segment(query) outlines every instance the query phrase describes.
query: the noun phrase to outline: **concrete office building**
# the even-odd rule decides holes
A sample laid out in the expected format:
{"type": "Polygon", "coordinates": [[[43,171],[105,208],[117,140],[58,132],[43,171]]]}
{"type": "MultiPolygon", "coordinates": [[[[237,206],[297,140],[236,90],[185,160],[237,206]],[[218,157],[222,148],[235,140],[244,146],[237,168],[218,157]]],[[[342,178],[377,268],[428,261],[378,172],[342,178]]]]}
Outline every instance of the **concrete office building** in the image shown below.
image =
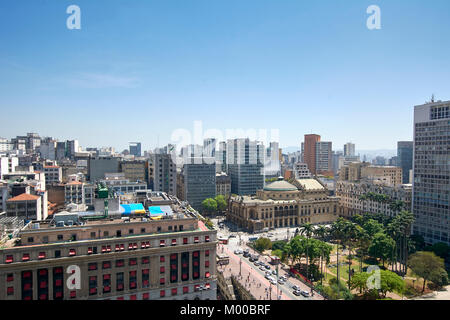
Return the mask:
{"type": "Polygon", "coordinates": [[[148,185],[151,190],[156,191],[161,191],[175,196],[177,187],[177,174],[176,165],[173,161],[173,158],[171,154],[152,154],[148,163],[149,168],[148,169],[148,185]]]}
{"type": "Polygon", "coordinates": [[[140,160],[133,160],[131,161],[121,161],[120,164],[120,169],[122,173],[124,173],[125,178],[133,182],[146,182],[148,179],[148,164],[146,161],[140,160]]]}
{"type": "Polygon", "coordinates": [[[326,142],[320,141],[316,143],[316,174],[330,175],[331,176],[333,175],[332,158],[332,142],[326,142]]]}
{"type": "Polygon", "coordinates": [[[450,150],[450,101],[433,102],[414,107],[414,155],[413,168],[414,172],[413,191],[413,211],[415,218],[413,233],[423,236],[426,243],[443,242],[450,245],[450,209],[449,205],[450,195],[450,150]]]}
{"type": "Polygon", "coordinates": [[[344,145],[344,156],[355,156],[355,144],[349,142],[344,145]]]}
{"type": "Polygon", "coordinates": [[[320,135],[313,134],[309,134],[304,136],[304,142],[302,145],[303,162],[307,164],[310,171],[314,176],[317,173],[316,170],[316,143],[320,141],[320,135]]]}
{"type": "Polygon", "coordinates": [[[94,182],[105,178],[105,173],[118,173],[120,168],[119,167],[119,158],[113,157],[90,157],[88,163],[88,167],[89,181],[94,182]]]}
{"type": "Polygon", "coordinates": [[[202,202],[208,198],[214,198],[216,195],[216,170],[214,162],[210,164],[207,160],[202,163],[198,163],[199,161],[189,157],[190,161],[184,163],[181,173],[183,177],[182,181],[184,185],[182,189],[184,194],[183,199],[189,202],[192,207],[197,210],[202,210],[202,202]]]}
{"type": "Polygon", "coordinates": [[[130,154],[135,156],[136,157],[141,157],[141,143],[139,142],[130,142],[129,146],[129,150],[130,154]]]}
{"type": "Polygon", "coordinates": [[[255,141],[251,141],[248,139],[236,139],[227,141],[227,161],[228,173],[231,179],[231,192],[240,195],[249,195],[256,194],[256,191],[263,188],[264,184],[264,146],[262,143],[255,141]]]}
{"type": "Polygon", "coordinates": [[[231,180],[229,176],[224,172],[220,172],[222,173],[216,173],[216,196],[218,195],[222,195],[226,198],[230,197],[231,191],[231,180]]]}
{"type": "Polygon", "coordinates": [[[402,183],[411,183],[413,182],[409,180],[409,173],[411,169],[412,171],[413,155],[413,150],[414,142],[412,141],[399,141],[397,145],[397,166],[401,167],[402,169],[402,183]]]}
{"type": "Polygon", "coordinates": [[[312,177],[311,173],[308,168],[307,164],[299,162],[294,164],[294,170],[293,168],[295,179],[299,179],[310,178],[312,177]]]}

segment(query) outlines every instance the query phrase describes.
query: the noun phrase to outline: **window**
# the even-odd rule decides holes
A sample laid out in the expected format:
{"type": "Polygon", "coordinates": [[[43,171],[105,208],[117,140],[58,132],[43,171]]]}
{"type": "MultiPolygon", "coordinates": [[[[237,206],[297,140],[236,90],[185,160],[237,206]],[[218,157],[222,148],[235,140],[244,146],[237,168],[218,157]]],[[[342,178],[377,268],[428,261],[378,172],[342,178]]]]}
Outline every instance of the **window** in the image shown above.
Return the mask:
{"type": "Polygon", "coordinates": [[[135,265],[137,265],[137,258],[130,258],[129,260],[129,264],[130,266],[135,265]]]}
{"type": "Polygon", "coordinates": [[[161,227],[159,227],[161,226],[157,227],[157,232],[161,232],[161,227]]]}
{"type": "Polygon", "coordinates": [[[162,262],[160,263],[165,262],[165,257],[164,256],[160,256],[160,262],[162,262]]]}
{"type": "Polygon", "coordinates": [[[160,297],[165,297],[165,290],[161,290],[160,293],[160,297]]]}
{"type": "Polygon", "coordinates": [[[104,231],[104,237],[108,237],[109,235],[109,231],[104,231]]]}
{"type": "Polygon", "coordinates": [[[168,226],[168,231],[172,231],[172,226],[168,226]]]}
{"type": "Polygon", "coordinates": [[[129,234],[134,234],[134,229],[129,229],[129,234]]]}
{"type": "Polygon", "coordinates": [[[199,241],[199,237],[194,237],[194,243],[198,243],[199,241]]]}
{"type": "Polygon", "coordinates": [[[150,262],[149,257],[142,257],[142,264],[149,264],[150,262]]]}
{"type": "Polygon", "coordinates": [[[137,300],[137,296],[135,295],[131,295],[130,298],[130,300],[137,300]]]}
{"type": "Polygon", "coordinates": [[[209,261],[205,261],[205,267],[209,267],[209,261]]]}
{"type": "Polygon", "coordinates": [[[69,252],[69,256],[75,256],[76,254],[76,250],[74,249],[70,249],[69,252]]]}
{"type": "Polygon", "coordinates": [[[172,244],[171,242],[172,246],[173,246],[177,244],[177,240],[176,239],[172,239],[172,244]]]}
{"type": "Polygon", "coordinates": [[[205,256],[209,256],[209,250],[206,250],[205,252],[205,256]]]}
{"type": "Polygon", "coordinates": [[[5,261],[5,263],[12,263],[13,261],[13,255],[7,255],[5,261]]]}
{"type": "Polygon", "coordinates": [[[149,293],[143,293],[142,298],[144,300],[149,300],[149,293]]]}
{"type": "Polygon", "coordinates": [[[95,232],[91,232],[90,235],[91,239],[94,239],[96,237],[96,233],[95,232]]]}
{"type": "Polygon", "coordinates": [[[183,287],[183,294],[185,294],[189,292],[189,287],[185,286],[187,287],[183,287]]]}
{"type": "Polygon", "coordinates": [[[205,236],[205,242],[209,242],[210,240],[209,236],[205,236]]]}
{"type": "Polygon", "coordinates": [[[160,247],[164,247],[165,245],[165,240],[160,240],[160,247]]]}
{"type": "Polygon", "coordinates": [[[27,241],[29,242],[27,243],[33,243],[34,242],[34,238],[32,237],[28,237],[27,241]]]}
{"type": "Polygon", "coordinates": [[[14,295],[14,287],[8,287],[7,290],[7,295],[14,295]]]}
{"type": "Polygon", "coordinates": [[[183,238],[183,244],[188,244],[188,238],[183,238]]]}
{"type": "Polygon", "coordinates": [[[104,261],[103,264],[103,269],[110,269],[111,267],[111,262],[109,261],[104,261]]]}
{"type": "Polygon", "coordinates": [[[165,268],[166,267],[162,266],[160,268],[160,273],[165,273],[165,268]]]}
{"type": "Polygon", "coordinates": [[[70,291],[70,298],[76,298],[76,291],[70,291]]]}
{"type": "Polygon", "coordinates": [[[63,235],[59,234],[61,235],[57,235],[57,240],[63,240],[63,235]]]}
{"type": "Polygon", "coordinates": [[[165,279],[164,278],[160,278],[160,284],[163,285],[165,284],[165,279]]]}
{"type": "Polygon", "coordinates": [[[206,278],[209,278],[210,276],[210,272],[206,272],[205,275],[206,278]]]}
{"type": "Polygon", "coordinates": [[[124,273],[122,272],[116,274],[116,285],[117,291],[123,291],[124,289],[124,273]]]}
{"type": "Polygon", "coordinates": [[[172,296],[178,295],[177,294],[177,288],[172,288],[171,291],[172,296]]]}
{"type": "Polygon", "coordinates": [[[96,270],[97,270],[97,263],[89,263],[88,265],[88,269],[89,271],[96,270]]]}
{"type": "Polygon", "coordinates": [[[14,280],[14,276],[11,272],[10,274],[7,274],[7,280],[5,281],[9,282],[12,282],[14,280]]]}
{"type": "Polygon", "coordinates": [[[24,253],[22,259],[22,261],[29,261],[30,260],[30,256],[29,253],[24,253]]]}
{"type": "Polygon", "coordinates": [[[116,267],[123,267],[124,265],[124,260],[122,259],[120,260],[116,260],[116,267]]]}
{"type": "Polygon", "coordinates": [[[117,230],[116,233],[116,237],[121,237],[121,230],[117,230]]]}
{"type": "Polygon", "coordinates": [[[88,251],[87,252],[88,254],[92,254],[93,252],[92,247],[88,247],[88,251]]]}
{"type": "Polygon", "coordinates": [[[146,229],[145,228],[141,228],[141,233],[145,233],[146,231],[146,229]]]}

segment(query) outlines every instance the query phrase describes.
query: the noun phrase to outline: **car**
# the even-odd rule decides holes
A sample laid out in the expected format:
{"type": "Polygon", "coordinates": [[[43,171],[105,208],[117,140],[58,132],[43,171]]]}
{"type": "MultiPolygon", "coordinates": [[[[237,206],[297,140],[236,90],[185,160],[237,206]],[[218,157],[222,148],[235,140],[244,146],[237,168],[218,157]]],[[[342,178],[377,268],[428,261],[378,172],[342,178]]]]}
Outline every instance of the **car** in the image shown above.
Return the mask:
{"type": "Polygon", "coordinates": [[[283,280],[285,283],[287,281],[287,277],[283,275],[283,276],[278,277],[283,280]]]}
{"type": "Polygon", "coordinates": [[[299,290],[294,290],[293,293],[294,295],[299,296],[301,295],[301,291],[299,290]]]}
{"type": "Polygon", "coordinates": [[[265,267],[268,271],[270,268],[270,266],[269,265],[265,265],[265,267]]]}
{"type": "Polygon", "coordinates": [[[241,254],[244,252],[242,250],[238,248],[239,249],[237,249],[233,252],[236,254],[241,254]]]}
{"type": "Polygon", "coordinates": [[[285,283],[286,282],[282,279],[279,279],[278,282],[280,285],[284,285],[285,283]]]}
{"type": "Polygon", "coordinates": [[[230,233],[229,238],[234,238],[237,236],[233,234],[231,234],[230,233]]]}
{"type": "Polygon", "coordinates": [[[266,270],[264,266],[262,265],[258,268],[262,271],[265,271],[266,270]]]}
{"type": "Polygon", "coordinates": [[[266,279],[270,280],[271,276],[272,275],[266,274],[265,277],[266,279]]]}
{"type": "Polygon", "coordinates": [[[309,295],[310,297],[309,292],[303,290],[302,292],[301,290],[301,294],[305,297],[309,297],[309,295]]]}
{"type": "Polygon", "coordinates": [[[254,261],[254,265],[257,266],[261,265],[260,264],[260,262],[258,261],[254,261]]]}
{"type": "Polygon", "coordinates": [[[292,288],[294,291],[301,291],[300,287],[296,285],[293,285],[292,288]]]}
{"type": "Polygon", "coordinates": [[[272,270],[272,274],[275,275],[277,274],[277,271],[276,270],[272,270]]]}

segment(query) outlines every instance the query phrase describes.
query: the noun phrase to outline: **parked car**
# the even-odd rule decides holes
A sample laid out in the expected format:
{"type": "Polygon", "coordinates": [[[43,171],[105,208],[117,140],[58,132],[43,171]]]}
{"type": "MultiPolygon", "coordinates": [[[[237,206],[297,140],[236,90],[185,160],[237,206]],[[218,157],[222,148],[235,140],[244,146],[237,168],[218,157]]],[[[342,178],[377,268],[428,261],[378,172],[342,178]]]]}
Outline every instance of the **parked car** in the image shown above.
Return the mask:
{"type": "Polygon", "coordinates": [[[258,268],[262,271],[265,271],[266,270],[264,266],[262,265],[258,268]]]}
{"type": "Polygon", "coordinates": [[[287,281],[287,277],[283,275],[284,276],[280,276],[279,278],[286,282],[287,281]]]}
{"type": "Polygon", "coordinates": [[[276,280],[272,278],[270,281],[271,284],[276,285],[277,283],[277,281],[276,280]]]}
{"type": "Polygon", "coordinates": [[[294,290],[293,293],[294,295],[299,296],[301,295],[301,291],[299,290],[294,290]]]}
{"type": "Polygon", "coordinates": [[[270,266],[269,265],[265,265],[265,267],[268,271],[270,268],[270,266]]]}
{"type": "Polygon", "coordinates": [[[280,278],[278,281],[278,282],[280,285],[284,285],[285,283],[285,281],[284,280],[280,278]]]}
{"type": "Polygon", "coordinates": [[[243,253],[242,249],[239,248],[235,250],[234,253],[237,254],[242,254],[243,253]]]}
{"type": "Polygon", "coordinates": [[[275,275],[277,274],[277,271],[276,270],[272,270],[272,274],[275,275]]]}
{"type": "Polygon", "coordinates": [[[293,285],[292,288],[294,291],[301,291],[301,288],[299,286],[295,285],[293,285]]]}
{"type": "Polygon", "coordinates": [[[305,291],[301,291],[301,294],[305,297],[309,297],[309,295],[310,297],[309,292],[305,291]]]}
{"type": "Polygon", "coordinates": [[[254,261],[254,265],[257,266],[261,265],[260,264],[260,262],[258,261],[254,261]]]}

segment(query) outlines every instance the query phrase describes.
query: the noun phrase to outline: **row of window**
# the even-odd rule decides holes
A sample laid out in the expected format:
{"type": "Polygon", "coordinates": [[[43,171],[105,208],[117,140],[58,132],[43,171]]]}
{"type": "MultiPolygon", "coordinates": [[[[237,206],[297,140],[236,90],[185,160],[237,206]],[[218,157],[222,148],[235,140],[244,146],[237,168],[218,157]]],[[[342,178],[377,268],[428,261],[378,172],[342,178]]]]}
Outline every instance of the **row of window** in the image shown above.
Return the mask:
{"type": "MultiPolygon", "coordinates": [[[[106,245],[101,247],[101,253],[108,253],[112,251],[111,245],[106,245]]],[[[125,244],[115,244],[115,250],[116,252],[125,250],[125,244]]],[[[93,254],[98,254],[97,247],[88,247],[88,255],[93,254]]],[[[138,249],[138,243],[128,243],[128,250],[134,250],[138,249]]],[[[13,255],[6,255],[5,262],[6,264],[14,262],[14,258],[13,255]]],[[[23,253],[21,262],[25,262],[31,259],[29,253],[23,253]]],[[[145,242],[141,242],[140,247],[142,249],[146,249],[151,247],[149,241],[145,242]]],[[[38,259],[41,260],[47,258],[46,252],[39,252],[38,259]]],[[[73,249],[69,249],[69,256],[76,256],[76,249],[72,248],[73,249]]],[[[55,250],[55,258],[59,258],[61,254],[60,250],[55,250]]],[[[172,239],[170,244],[173,246],[177,245],[177,239],[172,239]]],[[[166,240],[160,240],[160,247],[166,246],[166,240]]],[[[199,243],[199,236],[194,237],[194,243],[199,243]]],[[[205,242],[209,242],[210,238],[208,235],[204,237],[205,242]]],[[[183,238],[183,244],[188,244],[188,238],[183,238]]]]}

